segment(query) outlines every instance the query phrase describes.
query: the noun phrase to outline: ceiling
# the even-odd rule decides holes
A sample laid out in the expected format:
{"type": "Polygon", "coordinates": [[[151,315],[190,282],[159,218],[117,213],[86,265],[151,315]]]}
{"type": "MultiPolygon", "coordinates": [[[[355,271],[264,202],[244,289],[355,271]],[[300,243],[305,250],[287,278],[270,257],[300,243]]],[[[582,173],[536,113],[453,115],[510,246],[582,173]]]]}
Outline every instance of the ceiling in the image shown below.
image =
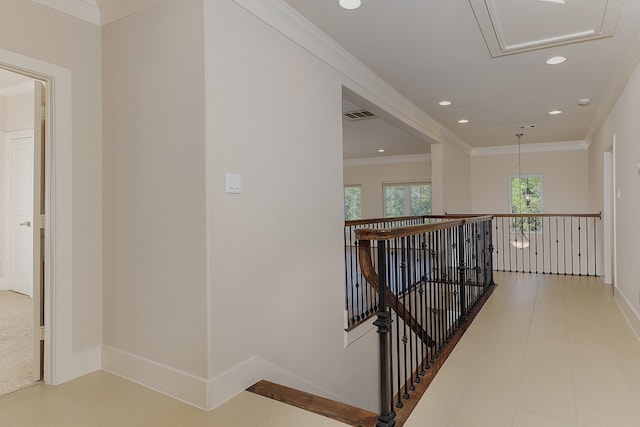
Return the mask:
{"type": "Polygon", "coordinates": [[[340,8],[337,1],[284,0],[291,6],[426,113],[474,148],[516,144],[515,133],[524,132],[522,144],[589,141],[592,133],[606,116],[640,56],[638,22],[640,15],[640,0],[426,0],[363,0],[360,9],[349,11],[340,8]],[[566,56],[566,62],[558,65],[546,65],[545,60],[556,55],[566,56]],[[581,98],[590,98],[589,106],[579,106],[577,102],[581,98]],[[442,100],[450,100],[452,105],[444,107],[437,104],[442,100]],[[551,110],[561,110],[563,114],[549,115],[551,110]],[[459,119],[470,120],[465,124],[458,124],[459,119]]]}
{"type": "MultiPolygon", "coordinates": [[[[423,155],[430,153],[430,144],[376,116],[376,117],[353,121],[343,117],[343,158],[347,160],[358,159],[368,159],[372,160],[377,158],[394,156],[423,155]],[[377,150],[385,150],[380,152],[377,150]]],[[[343,99],[343,112],[362,111],[362,107],[349,100],[343,99]]]]}
{"type": "MultiPolygon", "coordinates": [[[[337,0],[283,0],[308,20],[310,26],[316,26],[427,114],[472,148],[512,146],[516,143],[515,133],[524,132],[523,144],[541,143],[545,146],[589,140],[609,112],[640,56],[640,0],[363,0],[360,9],[349,11],[340,8],[337,0]],[[566,62],[552,66],[545,64],[545,60],[554,55],[566,56],[566,62]],[[453,104],[444,108],[437,104],[442,100],[450,100],[453,104]],[[579,98],[589,98],[589,105],[578,106],[579,98]],[[561,110],[563,114],[549,115],[551,110],[561,110]],[[467,119],[469,123],[459,124],[459,119],[467,119]]],[[[343,120],[345,132],[345,158],[352,158],[429,153],[429,146],[414,136],[397,128],[380,118],[355,122],[343,120]],[[385,148],[385,154],[378,153],[377,148],[385,148]]],[[[106,25],[162,0],[32,0],[99,25],[106,25]]],[[[354,99],[345,99],[344,111],[358,106],[354,99]]],[[[281,0],[267,0],[280,5],[281,0]]]]}

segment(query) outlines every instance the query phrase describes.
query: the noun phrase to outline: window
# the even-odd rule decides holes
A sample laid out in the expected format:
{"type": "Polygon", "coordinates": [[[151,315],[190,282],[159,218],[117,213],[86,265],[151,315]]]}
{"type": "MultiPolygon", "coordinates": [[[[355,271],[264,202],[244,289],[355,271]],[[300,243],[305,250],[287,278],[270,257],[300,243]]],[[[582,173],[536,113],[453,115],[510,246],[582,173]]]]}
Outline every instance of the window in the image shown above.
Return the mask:
{"type": "Polygon", "coordinates": [[[360,185],[348,185],[344,187],[344,216],[346,221],[353,220],[362,219],[361,204],[361,189],[360,185]]]}
{"type": "Polygon", "coordinates": [[[384,217],[418,216],[423,215],[429,215],[431,212],[431,188],[429,183],[414,183],[412,184],[385,184],[383,188],[384,190],[384,217]]]}
{"type": "MultiPolygon", "coordinates": [[[[532,176],[510,177],[510,187],[511,213],[516,214],[538,214],[542,213],[542,196],[543,182],[541,174],[532,176]]],[[[541,225],[541,218],[514,218],[512,222],[512,230],[517,231],[538,231],[541,225]]]]}

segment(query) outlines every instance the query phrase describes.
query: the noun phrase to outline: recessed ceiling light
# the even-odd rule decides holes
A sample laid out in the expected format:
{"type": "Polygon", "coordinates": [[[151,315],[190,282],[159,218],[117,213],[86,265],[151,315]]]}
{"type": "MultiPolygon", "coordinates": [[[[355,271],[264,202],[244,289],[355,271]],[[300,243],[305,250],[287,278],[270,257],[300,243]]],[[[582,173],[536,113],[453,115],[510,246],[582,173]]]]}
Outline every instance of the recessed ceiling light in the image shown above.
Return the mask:
{"type": "Polygon", "coordinates": [[[557,115],[562,113],[562,111],[560,110],[553,110],[548,113],[548,114],[553,115],[557,115]]]}
{"type": "Polygon", "coordinates": [[[460,119],[462,120],[458,120],[458,123],[463,124],[469,123],[469,120],[465,119],[460,119]]]}
{"type": "Polygon", "coordinates": [[[586,106],[590,104],[590,98],[579,98],[577,102],[578,105],[581,106],[586,106]]]}
{"type": "Polygon", "coordinates": [[[386,151],[383,149],[380,149],[376,150],[380,153],[382,153],[386,151]]]}
{"type": "Polygon", "coordinates": [[[343,8],[349,10],[353,10],[359,8],[361,5],[361,0],[339,0],[339,5],[343,8]]]}
{"type": "Polygon", "coordinates": [[[546,62],[546,64],[551,65],[555,65],[560,64],[566,61],[567,59],[566,57],[562,56],[556,56],[549,58],[546,62]]]}
{"type": "Polygon", "coordinates": [[[438,103],[441,106],[449,106],[453,103],[452,102],[447,100],[443,100],[438,103]]]}

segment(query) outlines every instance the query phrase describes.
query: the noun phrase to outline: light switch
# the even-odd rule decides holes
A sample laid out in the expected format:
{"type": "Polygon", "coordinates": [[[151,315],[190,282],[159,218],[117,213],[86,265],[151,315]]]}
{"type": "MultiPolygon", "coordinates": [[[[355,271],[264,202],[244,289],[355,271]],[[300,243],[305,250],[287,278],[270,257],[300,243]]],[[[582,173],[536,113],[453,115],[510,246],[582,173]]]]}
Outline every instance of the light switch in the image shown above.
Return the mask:
{"type": "Polygon", "coordinates": [[[241,193],[242,187],[242,178],[240,174],[225,173],[225,183],[226,193],[238,194],[241,193]]]}

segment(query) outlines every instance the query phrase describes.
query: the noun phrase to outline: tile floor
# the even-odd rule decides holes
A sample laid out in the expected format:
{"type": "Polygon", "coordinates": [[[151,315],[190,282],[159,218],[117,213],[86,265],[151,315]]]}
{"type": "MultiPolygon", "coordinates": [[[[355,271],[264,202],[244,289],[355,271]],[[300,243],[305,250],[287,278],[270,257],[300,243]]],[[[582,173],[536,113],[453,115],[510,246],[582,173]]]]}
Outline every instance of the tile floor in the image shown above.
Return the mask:
{"type": "Polygon", "coordinates": [[[58,386],[39,385],[0,399],[0,426],[5,427],[191,427],[274,427],[288,426],[323,427],[344,427],[345,424],[248,392],[243,392],[214,411],[203,411],[104,371],[99,371],[58,386]]]}
{"type": "Polygon", "coordinates": [[[599,278],[497,273],[496,282],[500,284],[437,376],[405,426],[463,427],[640,427],[640,342],[630,328],[613,298],[611,287],[603,285],[599,278]]]}
{"type": "MultiPolygon", "coordinates": [[[[630,329],[612,298],[610,287],[603,286],[600,279],[517,274],[496,274],[496,281],[500,284],[452,354],[407,422],[405,427],[567,427],[640,427],[640,342],[630,329]]],[[[97,372],[56,387],[40,385],[0,399],[0,426],[95,427],[109,426],[160,427],[202,427],[207,426],[244,427],[263,426],[337,427],[345,424],[245,392],[213,411],[203,411],[105,372],[97,372]]]]}

